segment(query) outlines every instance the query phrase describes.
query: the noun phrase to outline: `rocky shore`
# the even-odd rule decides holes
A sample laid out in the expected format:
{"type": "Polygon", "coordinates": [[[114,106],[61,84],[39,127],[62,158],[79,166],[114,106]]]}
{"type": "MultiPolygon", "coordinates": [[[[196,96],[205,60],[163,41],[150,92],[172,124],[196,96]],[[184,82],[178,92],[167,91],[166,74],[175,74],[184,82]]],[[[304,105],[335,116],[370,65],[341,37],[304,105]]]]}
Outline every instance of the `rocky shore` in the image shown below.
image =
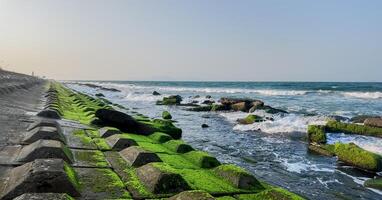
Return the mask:
{"type": "Polygon", "coordinates": [[[151,119],[130,109],[95,96],[94,97],[71,90],[59,83],[16,74],[12,76],[13,83],[4,87],[7,92],[0,96],[1,103],[0,172],[0,199],[167,199],[304,199],[281,188],[275,187],[263,182],[242,168],[229,164],[222,164],[214,157],[205,152],[196,150],[181,140],[182,131],[171,122],[171,113],[163,113],[163,119],[151,119]]]}

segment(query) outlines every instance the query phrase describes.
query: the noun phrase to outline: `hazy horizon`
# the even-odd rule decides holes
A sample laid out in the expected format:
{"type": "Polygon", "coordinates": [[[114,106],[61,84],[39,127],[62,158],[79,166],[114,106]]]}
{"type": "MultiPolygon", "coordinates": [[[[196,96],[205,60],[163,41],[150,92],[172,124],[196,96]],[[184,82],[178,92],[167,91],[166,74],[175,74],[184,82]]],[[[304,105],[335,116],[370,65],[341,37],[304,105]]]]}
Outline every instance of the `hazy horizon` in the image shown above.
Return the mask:
{"type": "Polygon", "coordinates": [[[246,1],[210,0],[180,1],[170,0],[152,1],[148,0],[136,1],[115,0],[111,1],[90,0],[78,1],[38,0],[32,1],[10,0],[0,0],[0,66],[7,70],[29,74],[33,72],[37,75],[60,80],[129,80],[152,81],[256,81],[363,82],[381,82],[382,66],[382,1],[306,1],[302,0],[290,1],[246,1]]]}

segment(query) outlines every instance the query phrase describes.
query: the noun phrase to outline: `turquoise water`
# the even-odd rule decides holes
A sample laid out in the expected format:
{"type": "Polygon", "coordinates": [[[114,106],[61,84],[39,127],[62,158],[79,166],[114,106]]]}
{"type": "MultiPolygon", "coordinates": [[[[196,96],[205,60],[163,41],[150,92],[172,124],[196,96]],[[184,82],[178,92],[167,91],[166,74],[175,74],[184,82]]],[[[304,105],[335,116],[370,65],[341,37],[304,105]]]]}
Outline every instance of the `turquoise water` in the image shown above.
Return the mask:
{"type": "MultiPolygon", "coordinates": [[[[150,117],[159,118],[163,110],[169,110],[177,122],[176,125],[183,129],[183,139],[195,147],[209,152],[223,162],[234,163],[243,167],[254,173],[257,177],[276,185],[282,186],[311,199],[382,199],[382,193],[362,186],[363,182],[372,176],[337,162],[335,158],[331,158],[310,154],[307,150],[305,139],[307,124],[324,124],[330,115],[342,116],[347,119],[359,114],[382,115],[382,83],[358,83],[264,82],[167,82],[91,81],[91,83],[121,90],[121,92],[109,92],[75,84],[68,84],[71,88],[93,95],[100,92],[113,101],[124,105],[150,117]],[[241,112],[194,112],[186,111],[184,107],[168,106],[156,106],[155,102],[164,96],[178,94],[184,98],[184,102],[198,101],[202,103],[206,95],[211,95],[213,100],[217,100],[223,97],[243,97],[259,99],[271,106],[287,110],[290,114],[282,115],[271,115],[276,120],[248,125],[238,125],[235,120],[248,114],[241,112]],[[199,126],[206,122],[210,127],[204,130],[199,126]],[[154,90],[159,92],[163,96],[152,96],[154,90]],[[196,94],[201,97],[195,98],[196,94]]],[[[371,151],[382,154],[381,140],[373,137],[356,137],[340,134],[329,134],[329,142],[354,142],[371,151]]],[[[258,115],[267,115],[258,111],[258,115]]]]}

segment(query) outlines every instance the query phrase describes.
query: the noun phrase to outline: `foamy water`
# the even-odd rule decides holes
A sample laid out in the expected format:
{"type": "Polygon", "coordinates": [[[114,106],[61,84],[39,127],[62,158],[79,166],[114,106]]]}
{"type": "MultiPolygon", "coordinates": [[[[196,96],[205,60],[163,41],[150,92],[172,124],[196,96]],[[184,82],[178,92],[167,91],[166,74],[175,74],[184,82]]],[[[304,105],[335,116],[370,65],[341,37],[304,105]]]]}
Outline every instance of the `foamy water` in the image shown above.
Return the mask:
{"type": "Polygon", "coordinates": [[[346,143],[354,143],[362,148],[372,152],[377,153],[382,155],[382,138],[380,138],[368,136],[357,135],[340,133],[327,133],[327,139],[328,144],[333,144],[337,142],[346,143]]]}

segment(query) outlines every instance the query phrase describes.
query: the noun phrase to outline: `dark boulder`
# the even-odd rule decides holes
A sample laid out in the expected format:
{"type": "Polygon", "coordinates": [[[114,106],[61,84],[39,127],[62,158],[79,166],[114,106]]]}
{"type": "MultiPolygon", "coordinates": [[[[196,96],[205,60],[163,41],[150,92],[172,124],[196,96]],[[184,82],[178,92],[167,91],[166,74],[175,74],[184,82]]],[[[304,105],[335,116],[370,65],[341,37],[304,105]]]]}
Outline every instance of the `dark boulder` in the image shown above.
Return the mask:
{"type": "Polygon", "coordinates": [[[172,96],[164,97],[163,98],[161,101],[157,101],[157,105],[179,105],[181,103],[182,99],[183,98],[179,95],[170,95],[172,96]]]}
{"type": "Polygon", "coordinates": [[[205,100],[201,103],[204,104],[211,105],[216,102],[212,100],[205,100]]]}
{"type": "Polygon", "coordinates": [[[159,96],[157,95],[161,95],[159,92],[155,91],[153,91],[152,95],[159,96]]]}
{"type": "Polygon", "coordinates": [[[104,94],[100,93],[96,93],[98,94],[95,94],[95,96],[100,97],[104,97],[104,94]]]}
{"type": "Polygon", "coordinates": [[[100,122],[101,124],[110,126],[118,128],[122,130],[135,130],[138,126],[138,122],[132,117],[131,116],[121,112],[113,110],[105,109],[100,109],[95,112],[96,117],[98,117],[100,121],[97,121],[98,125],[100,122]]]}
{"type": "Polygon", "coordinates": [[[369,126],[382,128],[382,118],[378,117],[374,117],[376,118],[369,118],[365,119],[364,124],[365,125],[369,126]]]}
{"type": "Polygon", "coordinates": [[[357,115],[359,116],[352,117],[350,120],[351,122],[356,123],[364,123],[364,121],[368,118],[372,118],[377,117],[379,116],[371,115],[357,115]]]}
{"type": "Polygon", "coordinates": [[[204,128],[208,128],[210,126],[206,124],[202,124],[201,127],[204,128]]]}

